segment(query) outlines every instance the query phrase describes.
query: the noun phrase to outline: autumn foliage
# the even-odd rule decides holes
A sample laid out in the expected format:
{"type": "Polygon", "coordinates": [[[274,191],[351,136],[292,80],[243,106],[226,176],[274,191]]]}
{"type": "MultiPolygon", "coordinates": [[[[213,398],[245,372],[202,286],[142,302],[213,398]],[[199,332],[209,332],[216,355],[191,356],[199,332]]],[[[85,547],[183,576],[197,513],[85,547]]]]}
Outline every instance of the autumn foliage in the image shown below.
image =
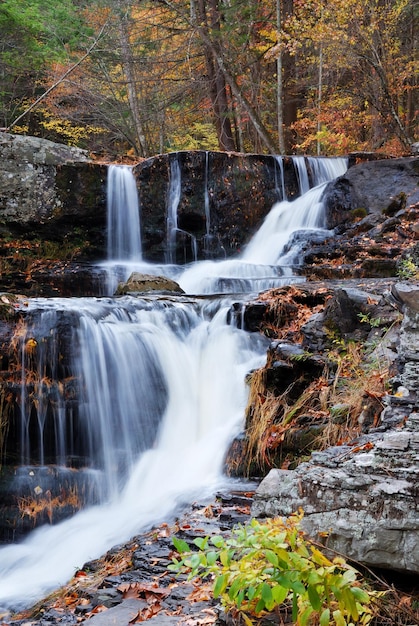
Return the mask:
{"type": "Polygon", "coordinates": [[[339,154],[357,150],[376,150],[393,154],[409,154],[411,144],[417,140],[418,88],[417,26],[419,15],[415,0],[333,0],[274,0],[224,2],[220,0],[169,1],[95,0],[89,3],[66,0],[58,6],[51,0],[35,0],[23,9],[19,0],[3,0],[0,9],[0,25],[3,35],[0,47],[0,126],[13,132],[33,134],[87,148],[101,156],[130,155],[135,158],[181,149],[217,149],[253,152],[339,154]]]}

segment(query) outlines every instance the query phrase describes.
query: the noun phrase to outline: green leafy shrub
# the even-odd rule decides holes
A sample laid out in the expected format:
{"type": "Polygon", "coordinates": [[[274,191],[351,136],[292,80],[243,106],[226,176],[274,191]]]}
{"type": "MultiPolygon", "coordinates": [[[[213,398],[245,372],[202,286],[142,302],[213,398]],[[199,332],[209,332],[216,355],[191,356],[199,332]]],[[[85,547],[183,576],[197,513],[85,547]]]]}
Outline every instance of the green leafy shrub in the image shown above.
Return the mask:
{"type": "Polygon", "coordinates": [[[348,626],[356,624],[369,624],[373,616],[370,604],[374,593],[361,584],[359,573],[341,557],[336,557],[331,560],[308,539],[300,528],[302,512],[285,519],[277,518],[261,521],[253,520],[248,524],[235,526],[229,538],[218,536],[194,539],[197,550],[191,551],[191,547],[182,539],[173,535],[173,543],[181,559],[174,558],[169,570],[176,572],[188,572],[190,578],[198,576],[203,578],[210,574],[214,575],[213,595],[220,600],[226,611],[240,615],[247,625],[252,626],[252,617],[260,617],[264,613],[290,607],[295,624],[299,626],[315,625],[322,626],[348,626]]]}
{"type": "Polygon", "coordinates": [[[409,254],[406,258],[399,261],[397,275],[399,279],[404,280],[417,279],[419,275],[419,268],[409,254]]]}

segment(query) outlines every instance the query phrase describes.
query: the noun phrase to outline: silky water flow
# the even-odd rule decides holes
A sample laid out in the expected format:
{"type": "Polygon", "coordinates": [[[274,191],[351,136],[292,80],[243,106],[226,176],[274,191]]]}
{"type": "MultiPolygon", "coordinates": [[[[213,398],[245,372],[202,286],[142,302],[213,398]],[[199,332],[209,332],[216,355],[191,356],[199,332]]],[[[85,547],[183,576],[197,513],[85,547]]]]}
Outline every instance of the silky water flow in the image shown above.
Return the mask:
{"type": "MultiPolygon", "coordinates": [[[[150,265],[142,260],[138,201],[130,168],[112,166],[109,175],[109,222],[108,269],[111,284],[122,271],[126,274],[133,270],[175,277],[188,295],[168,298],[154,296],[142,297],[58,298],[29,300],[28,310],[51,337],[59,331],[59,320],[69,315],[73,327],[71,368],[75,379],[82,381],[79,391],[76,429],[86,457],[90,457],[92,475],[99,479],[99,503],[54,526],[43,526],[32,532],[23,542],[0,548],[0,607],[14,609],[29,606],[69,579],[77,568],[139,532],[170,517],[182,505],[210,494],[228,482],[223,475],[223,463],[229,444],[242,428],[247,397],[245,378],[249,371],[262,365],[266,357],[266,340],[257,334],[246,332],[229,321],[228,311],[238,296],[227,295],[201,299],[198,295],[225,291],[253,292],[293,280],[291,267],[298,255],[298,244],[289,244],[296,231],[324,228],[321,196],[325,182],[343,173],[347,167],[345,159],[334,159],[316,171],[318,186],[290,204],[285,200],[275,205],[241,257],[223,261],[201,261],[186,267],[150,265]]],[[[63,421],[72,413],[63,401],[56,403],[55,462],[63,465],[75,445],[63,421]]],[[[22,397],[22,461],[31,456],[26,399],[22,397]]],[[[43,441],[44,421],[42,410],[38,418],[39,441],[43,441]]],[[[176,218],[173,209],[170,215],[171,238],[176,218]]],[[[43,448],[40,444],[38,462],[43,464],[43,448]]],[[[178,202],[177,190],[172,187],[173,202],[178,202]]]]}

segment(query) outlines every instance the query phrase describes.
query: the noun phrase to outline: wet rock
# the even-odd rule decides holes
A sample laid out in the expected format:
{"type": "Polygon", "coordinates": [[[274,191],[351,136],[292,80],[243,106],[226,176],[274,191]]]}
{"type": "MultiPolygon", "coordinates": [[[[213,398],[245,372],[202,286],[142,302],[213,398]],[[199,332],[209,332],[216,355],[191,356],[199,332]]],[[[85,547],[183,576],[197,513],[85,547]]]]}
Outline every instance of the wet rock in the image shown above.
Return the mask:
{"type": "Polygon", "coordinates": [[[184,292],[176,282],[163,276],[159,276],[143,274],[137,272],[133,272],[125,283],[120,283],[117,288],[115,295],[123,295],[131,293],[143,293],[151,291],[161,293],[174,293],[183,294],[184,292]]]}
{"type": "MultiPolygon", "coordinates": [[[[218,259],[223,258],[239,251],[257,229],[263,219],[277,200],[282,199],[278,187],[279,167],[275,157],[266,155],[240,154],[209,151],[182,151],[177,153],[159,155],[143,161],[134,167],[134,171],[138,184],[142,209],[142,228],[144,257],[148,260],[160,262],[164,260],[166,244],[166,208],[172,167],[176,162],[180,173],[180,198],[178,208],[178,228],[187,236],[176,241],[175,260],[182,263],[194,260],[191,241],[195,241],[198,258],[218,259]]],[[[296,172],[291,158],[285,157],[283,165],[286,196],[291,199],[297,195],[299,187],[296,172]]]]}
{"type": "Polygon", "coordinates": [[[365,208],[370,213],[393,215],[407,204],[414,204],[419,202],[418,180],[419,176],[419,158],[414,157],[399,159],[386,159],[361,163],[349,168],[345,175],[330,184],[325,192],[327,219],[328,227],[334,227],[349,220],[351,211],[360,208],[365,208]]]}
{"type": "Polygon", "coordinates": [[[114,626],[116,623],[119,626],[129,626],[138,615],[141,610],[147,608],[148,606],[146,601],[132,598],[123,600],[120,604],[105,611],[97,614],[89,618],[89,623],[93,626],[114,626]]]}

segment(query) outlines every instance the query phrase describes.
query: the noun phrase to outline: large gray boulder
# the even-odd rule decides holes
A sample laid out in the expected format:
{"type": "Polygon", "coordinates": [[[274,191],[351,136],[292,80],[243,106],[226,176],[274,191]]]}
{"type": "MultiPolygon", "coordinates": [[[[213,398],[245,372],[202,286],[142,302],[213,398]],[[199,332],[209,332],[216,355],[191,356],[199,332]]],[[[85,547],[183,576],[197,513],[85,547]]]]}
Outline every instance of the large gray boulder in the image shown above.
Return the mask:
{"type": "Polygon", "coordinates": [[[252,510],[254,516],[287,516],[301,507],[304,511],[303,527],[310,536],[319,539],[322,533],[328,533],[325,544],[350,558],[369,566],[419,573],[419,504],[418,495],[419,473],[419,285],[398,284],[392,288],[394,300],[404,312],[398,351],[400,373],[395,381],[395,394],[387,396],[380,426],[350,445],[335,447],[322,452],[314,452],[310,461],[301,465],[295,470],[272,469],[257,489],[252,510]]]}
{"type": "Polygon", "coordinates": [[[120,295],[151,292],[163,293],[180,294],[184,293],[179,284],[172,280],[163,276],[159,276],[139,273],[140,272],[132,272],[126,282],[120,282],[116,290],[115,295],[120,295]]]}
{"type": "Polygon", "coordinates": [[[351,215],[354,210],[363,211],[367,213],[383,214],[389,216],[396,214],[398,210],[419,203],[419,157],[415,156],[409,158],[385,159],[359,163],[349,168],[345,174],[329,184],[325,193],[327,226],[331,228],[352,219],[351,215]]]}
{"type": "Polygon", "coordinates": [[[0,133],[0,219],[3,225],[13,229],[29,228],[36,231],[41,226],[43,235],[59,235],[61,226],[70,222],[72,227],[77,220],[79,227],[89,223],[89,227],[106,224],[106,167],[92,162],[84,150],[59,144],[40,138],[0,133]]]}

